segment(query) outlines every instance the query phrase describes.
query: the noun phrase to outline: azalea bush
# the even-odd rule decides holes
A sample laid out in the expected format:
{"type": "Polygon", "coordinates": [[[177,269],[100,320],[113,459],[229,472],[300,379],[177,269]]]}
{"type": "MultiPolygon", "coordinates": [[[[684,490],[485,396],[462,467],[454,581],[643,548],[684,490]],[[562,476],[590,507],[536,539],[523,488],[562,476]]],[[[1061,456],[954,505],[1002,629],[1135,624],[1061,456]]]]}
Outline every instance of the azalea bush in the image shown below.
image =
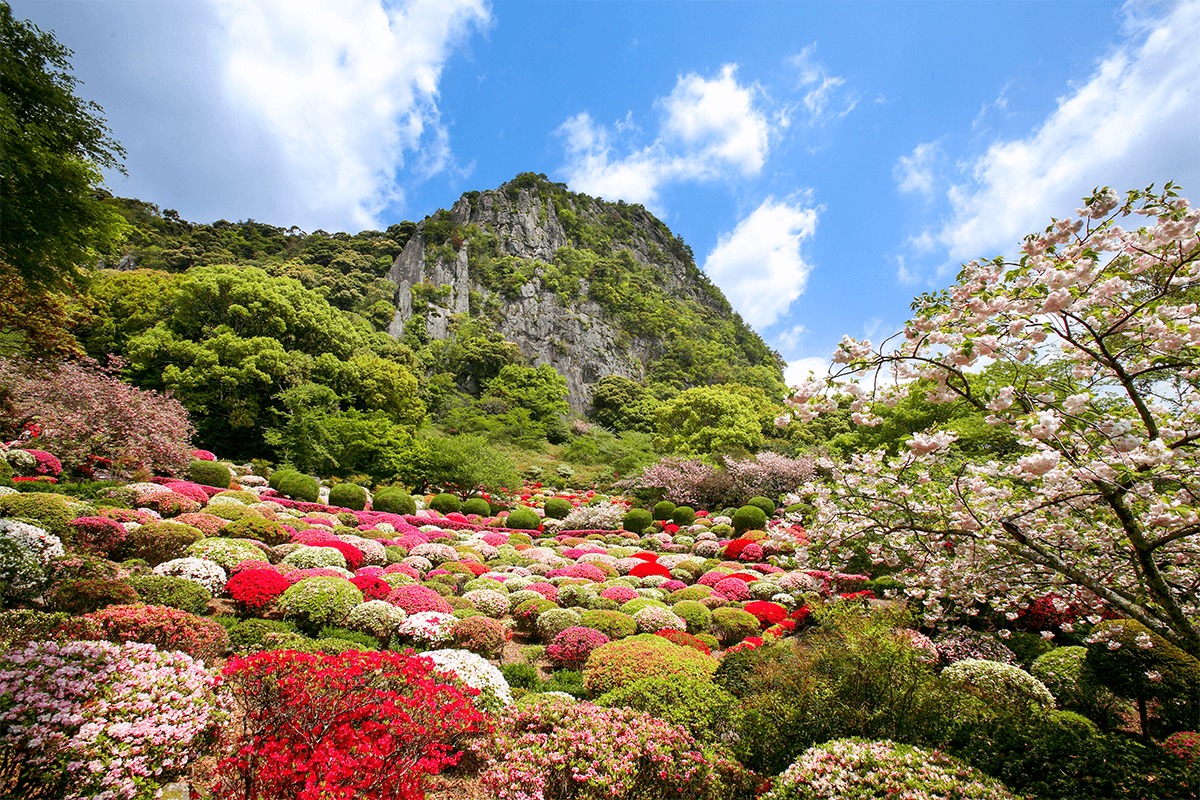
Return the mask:
{"type": "Polygon", "coordinates": [[[213,677],[191,658],[179,652],[160,652],[151,644],[90,641],[59,643],[41,640],[0,654],[0,796],[55,800],[106,798],[129,800],[152,800],[161,785],[180,775],[209,739],[214,727],[223,718],[213,693],[213,677]]]}
{"type": "Polygon", "coordinates": [[[176,650],[209,662],[228,651],[229,641],[225,628],[215,621],[174,608],[139,604],[112,605],[86,615],[81,619],[85,625],[97,627],[102,637],[114,642],[136,641],[153,644],[162,650],[176,650]]]}
{"type": "Polygon", "coordinates": [[[471,704],[470,693],[438,673],[433,661],[407,652],[349,652],[333,655],[270,651],[230,660],[222,673],[237,712],[238,722],[225,730],[224,757],[218,765],[214,795],[231,800],[324,800],[331,797],[370,797],[382,800],[416,800],[423,797],[423,780],[460,760],[462,745],[474,734],[487,730],[487,719],[471,704]]]}
{"type": "Polygon", "coordinates": [[[1200,572],[1200,485],[1200,315],[1194,299],[1200,284],[1200,214],[1169,185],[1162,192],[1098,190],[1077,212],[1026,238],[1019,260],[969,261],[951,289],[920,296],[902,334],[879,345],[845,339],[834,357],[838,372],[826,382],[809,381],[795,389],[789,403],[802,421],[849,403],[855,422],[870,425],[882,420],[877,410],[900,401],[913,381],[925,381],[929,402],[962,402],[986,416],[986,423],[1015,434],[1022,450],[1010,460],[966,461],[954,455],[955,433],[935,428],[913,435],[902,454],[863,453],[842,464],[826,458],[818,466],[829,477],[804,488],[815,553],[834,560],[861,550],[877,563],[910,564],[922,585],[908,588],[930,622],[985,601],[1000,613],[1019,615],[1031,600],[1054,593],[1096,623],[1104,607],[1135,620],[1193,656],[1200,657],[1200,572]]]}

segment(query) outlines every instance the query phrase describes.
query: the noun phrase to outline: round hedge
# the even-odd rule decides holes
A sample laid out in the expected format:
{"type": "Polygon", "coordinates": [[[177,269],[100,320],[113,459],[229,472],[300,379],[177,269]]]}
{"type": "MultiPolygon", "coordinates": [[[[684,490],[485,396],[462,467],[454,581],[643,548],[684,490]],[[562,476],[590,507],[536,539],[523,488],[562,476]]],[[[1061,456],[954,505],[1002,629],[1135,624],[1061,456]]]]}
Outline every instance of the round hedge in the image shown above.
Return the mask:
{"type": "Polygon", "coordinates": [[[565,519],[573,509],[571,502],[563,498],[549,498],[544,505],[544,512],[546,517],[556,519],[565,519]]]}
{"type": "Polygon", "coordinates": [[[949,687],[972,695],[981,701],[985,708],[985,714],[1015,715],[1026,714],[1032,709],[1044,710],[1055,706],[1055,698],[1046,686],[1034,676],[1015,666],[982,659],[968,659],[954,663],[941,672],[942,681],[949,687]]]}
{"type": "Polygon", "coordinates": [[[689,526],[695,524],[696,514],[695,510],[687,506],[678,506],[673,511],[670,518],[673,522],[681,527],[689,526]]]}
{"type": "Polygon", "coordinates": [[[682,600],[671,606],[671,610],[684,621],[687,627],[687,632],[693,634],[707,633],[711,631],[712,625],[712,612],[702,603],[695,600],[682,600]]]}
{"type": "Polygon", "coordinates": [[[469,515],[477,515],[483,517],[491,516],[491,506],[489,502],[481,497],[472,497],[464,502],[462,508],[463,513],[469,515]]]}
{"type": "Polygon", "coordinates": [[[187,476],[189,480],[200,485],[227,489],[232,481],[232,473],[226,465],[218,461],[192,460],[187,469],[187,476]]]}
{"type": "Polygon", "coordinates": [[[207,614],[213,594],[200,584],[184,578],[151,574],[131,576],[128,582],[146,604],[175,608],[196,615],[207,614]]]}
{"type": "Polygon", "coordinates": [[[652,515],[653,519],[657,521],[662,521],[670,519],[676,507],[674,503],[666,499],[655,504],[653,508],[652,515]]]}
{"type": "Polygon", "coordinates": [[[677,645],[664,638],[651,634],[642,634],[604,644],[592,651],[584,668],[584,683],[590,695],[595,697],[620,688],[645,677],[710,679],[718,664],[717,660],[693,648],[677,645]]]}
{"type": "Polygon", "coordinates": [[[362,510],[366,507],[367,499],[367,491],[362,487],[353,483],[340,483],[333,486],[330,490],[328,505],[355,510],[362,510]]]}
{"type": "Polygon", "coordinates": [[[316,478],[293,471],[279,481],[277,491],[291,499],[304,502],[318,502],[320,497],[320,488],[316,478]]]}
{"type": "Polygon", "coordinates": [[[250,541],[243,539],[209,538],[211,539],[201,539],[187,548],[188,555],[214,562],[227,571],[244,561],[257,560],[265,560],[265,553],[250,541]]]}
{"type": "Polygon", "coordinates": [[[657,718],[684,727],[699,741],[715,743],[730,738],[735,733],[740,701],[732,695],[714,684],[712,680],[673,675],[645,677],[603,694],[595,700],[595,704],[604,707],[624,707],[648,713],[657,718]]]}
{"type": "Polygon", "coordinates": [[[441,493],[432,498],[429,503],[430,508],[443,514],[456,513],[461,512],[462,504],[458,497],[449,493],[441,493]]]}
{"type": "Polygon", "coordinates": [[[942,754],[888,741],[872,741],[855,738],[835,740],[809,748],[778,778],[763,800],[872,800],[883,797],[920,797],[929,800],[1012,800],[1012,795],[1002,784],[965,764],[942,754]]]}
{"type": "Polygon", "coordinates": [[[752,614],[739,608],[727,607],[722,607],[713,610],[711,620],[712,631],[724,646],[729,646],[737,643],[749,636],[755,635],[760,629],[759,620],[752,614]]]}
{"type": "Polygon", "coordinates": [[[360,590],[345,578],[318,576],[303,579],[289,588],[278,598],[276,606],[285,619],[292,621],[299,627],[311,633],[315,633],[325,626],[340,626],[355,607],[363,603],[363,596],[360,590]]]}
{"type": "Polygon", "coordinates": [[[0,517],[4,517],[27,520],[64,541],[70,541],[71,530],[70,521],[80,516],[72,510],[69,499],[62,495],[40,492],[27,492],[0,496],[0,517]]]}
{"type": "Polygon", "coordinates": [[[627,531],[634,533],[640,533],[652,525],[653,521],[651,513],[645,509],[635,508],[626,513],[622,520],[622,528],[627,531]]]}
{"type": "Polygon", "coordinates": [[[386,487],[377,490],[372,500],[372,509],[386,513],[411,515],[416,513],[416,504],[414,498],[408,493],[399,487],[386,487]]]}
{"type": "Polygon", "coordinates": [[[541,518],[530,508],[520,507],[510,513],[506,519],[505,527],[520,530],[537,530],[541,524],[541,518]]]}
{"type": "Polygon", "coordinates": [[[735,511],[732,517],[732,525],[735,532],[740,533],[750,530],[760,530],[764,528],[767,518],[767,514],[762,508],[752,505],[745,505],[735,511]]]}
{"type": "Polygon", "coordinates": [[[764,496],[756,496],[749,499],[745,505],[758,507],[763,510],[767,516],[771,516],[777,510],[777,504],[772,500],[764,496]]]}
{"type": "Polygon", "coordinates": [[[249,539],[260,541],[270,546],[274,546],[286,543],[291,540],[291,534],[282,523],[264,518],[248,516],[228,523],[220,531],[221,536],[230,538],[249,539]]]}
{"type": "Polygon", "coordinates": [[[1200,690],[1200,661],[1136,621],[1121,619],[1103,621],[1094,627],[1087,650],[1086,665],[1098,681],[1119,696],[1136,700],[1152,699],[1196,701],[1200,690]],[[1117,643],[1118,647],[1110,647],[1110,643],[1117,643]]]}
{"type": "Polygon", "coordinates": [[[140,526],[128,532],[127,536],[117,549],[115,555],[122,560],[136,559],[144,561],[152,567],[184,556],[189,547],[203,538],[201,531],[195,527],[176,522],[160,521],[140,526]]]}

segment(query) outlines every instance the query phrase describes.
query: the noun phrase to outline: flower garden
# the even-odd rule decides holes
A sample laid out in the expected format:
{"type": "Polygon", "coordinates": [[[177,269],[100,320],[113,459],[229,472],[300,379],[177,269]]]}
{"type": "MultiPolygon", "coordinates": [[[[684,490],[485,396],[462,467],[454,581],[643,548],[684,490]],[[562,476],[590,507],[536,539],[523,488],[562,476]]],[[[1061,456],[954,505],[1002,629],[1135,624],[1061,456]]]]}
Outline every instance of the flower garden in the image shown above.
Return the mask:
{"type": "Polygon", "coordinates": [[[87,499],[47,490],[56,471],[53,455],[11,447],[5,463],[40,480],[0,489],[0,582],[5,604],[0,679],[0,780],[4,797],[152,798],[168,783],[187,783],[194,798],[424,798],[433,775],[454,795],[515,800],[563,798],[955,798],[1179,796],[1197,786],[1195,663],[1134,622],[1086,614],[1055,597],[1039,597],[1011,619],[997,614],[931,627],[905,603],[908,575],[840,573],[809,568],[799,511],[756,496],[737,509],[694,509],[664,500],[644,509],[626,497],[528,487],[514,497],[476,497],[466,513],[455,495],[412,496],[399,490],[319,489],[318,501],[296,499],[314,486],[284,472],[265,477],[198,451],[186,478],[164,478],[107,488],[87,499]],[[1154,736],[1136,736],[1137,701],[1149,701],[1154,736]]]}

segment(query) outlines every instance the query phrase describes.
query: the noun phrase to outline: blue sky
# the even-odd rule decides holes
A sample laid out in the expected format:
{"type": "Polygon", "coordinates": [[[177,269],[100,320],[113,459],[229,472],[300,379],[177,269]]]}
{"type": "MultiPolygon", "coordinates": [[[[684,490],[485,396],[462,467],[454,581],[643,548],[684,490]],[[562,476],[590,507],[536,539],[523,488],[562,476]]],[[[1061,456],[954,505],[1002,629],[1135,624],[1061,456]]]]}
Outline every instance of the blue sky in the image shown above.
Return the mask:
{"type": "Polygon", "coordinates": [[[487,0],[165,2],[14,0],[12,7],[72,48],[81,95],[101,103],[115,135],[128,149],[128,177],[108,175],[111,190],[171,208],[196,221],[256,219],[278,225],[353,231],[426,216],[468,191],[494,187],[523,171],[542,172],[582,193],[645,204],[691,245],[699,262],[740,312],[791,364],[791,377],[822,366],[843,334],[877,339],[901,327],[913,295],[950,284],[961,261],[1013,251],[1023,235],[1072,212],[1094,185],[1124,189],[1175,180],[1193,200],[1200,197],[1200,4],[1190,2],[598,2],[487,0]]]}

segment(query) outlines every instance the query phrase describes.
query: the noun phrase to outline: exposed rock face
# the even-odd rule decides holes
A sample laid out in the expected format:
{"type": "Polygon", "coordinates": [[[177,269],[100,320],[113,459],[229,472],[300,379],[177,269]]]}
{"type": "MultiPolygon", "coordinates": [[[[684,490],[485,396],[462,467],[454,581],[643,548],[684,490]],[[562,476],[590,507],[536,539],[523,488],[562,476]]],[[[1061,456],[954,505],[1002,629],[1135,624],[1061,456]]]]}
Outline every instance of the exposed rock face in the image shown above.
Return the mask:
{"type": "Polygon", "coordinates": [[[627,250],[639,264],[651,266],[659,287],[674,296],[688,298],[724,316],[733,314],[722,296],[697,284],[698,269],[678,255],[681,245],[664,226],[639,207],[615,206],[563,191],[556,201],[535,186],[511,184],[496,190],[465,195],[449,210],[425,219],[394,262],[387,278],[396,285],[396,312],[387,331],[399,338],[415,316],[423,316],[429,339],[448,339],[454,314],[489,315],[504,338],[517,344],[534,365],[550,364],[566,378],[571,409],[582,412],[589,405],[591,385],[609,373],[643,381],[648,366],[662,349],[662,342],[646,335],[631,335],[612,312],[591,299],[586,278],[572,297],[544,288],[542,277],[561,248],[582,246],[560,218],[559,209],[566,208],[576,231],[589,224],[624,224],[622,238],[611,250],[627,250]],[[472,240],[487,235],[495,257],[510,256],[532,264],[531,277],[518,287],[486,286],[470,256],[472,240]],[[634,223],[617,216],[617,208],[634,223]]]}

